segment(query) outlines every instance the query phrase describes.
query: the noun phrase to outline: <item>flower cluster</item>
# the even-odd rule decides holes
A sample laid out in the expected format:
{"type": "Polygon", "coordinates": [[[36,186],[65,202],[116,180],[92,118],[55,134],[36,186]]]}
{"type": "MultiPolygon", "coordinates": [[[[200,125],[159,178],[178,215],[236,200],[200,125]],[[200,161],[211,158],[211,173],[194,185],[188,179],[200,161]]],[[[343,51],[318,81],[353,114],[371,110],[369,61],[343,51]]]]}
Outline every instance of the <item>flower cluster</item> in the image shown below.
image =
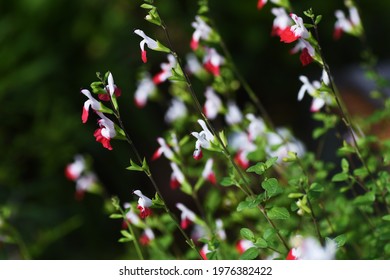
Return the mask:
{"type": "Polygon", "coordinates": [[[74,156],[74,161],[68,164],[65,168],[65,175],[67,179],[76,183],[75,199],[82,200],[84,196],[85,192],[94,192],[98,191],[99,186],[96,174],[94,172],[90,171],[84,156],[78,154],[74,156]]]}

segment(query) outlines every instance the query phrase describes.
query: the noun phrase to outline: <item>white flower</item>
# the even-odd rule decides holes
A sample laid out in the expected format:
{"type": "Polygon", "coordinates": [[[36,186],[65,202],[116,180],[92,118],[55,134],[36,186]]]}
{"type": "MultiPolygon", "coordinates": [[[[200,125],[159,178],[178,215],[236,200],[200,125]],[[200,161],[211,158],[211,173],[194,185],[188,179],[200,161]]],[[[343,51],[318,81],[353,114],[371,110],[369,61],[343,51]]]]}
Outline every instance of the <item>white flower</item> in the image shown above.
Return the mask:
{"type": "Polygon", "coordinates": [[[140,223],[140,220],[138,216],[133,210],[130,203],[125,203],[124,206],[125,210],[127,211],[125,215],[127,221],[131,223],[132,224],[136,225],[140,223]]]}
{"type": "Polygon", "coordinates": [[[275,14],[275,19],[273,20],[272,35],[280,35],[283,30],[290,27],[292,22],[291,18],[284,8],[280,8],[282,7],[278,8],[272,8],[271,11],[274,16],[275,14]]]}
{"type": "Polygon", "coordinates": [[[115,124],[108,118],[103,114],[99,112],[96,112],[97,114],[101,119],[98,120],[98,125],[99,123],[100,128],[95,131],[94,134],[96,141],[100,142],[103,146],[103,147],[109,149],[107,150],[112,150],[112,147],[110,143],[110,140],[116,136],[115,124]]]}
{"type": "Polygon", "coordinates": [[[305,238],[300,237],[302,236],[297,236],[294,247],[290,251],[286,259],[295,260],[330,260],[334,259],[336,254],[337,244],[332,240],[327,239],[325,246],[326,247],[322,247],[320,243],[315,239],[311,237],[305,238]]]}
{"type": "Polygon", "coordinates": [[[206,70],[215,76],[219,76],[220,74],[220,67],[223,63],[224,65],[225,59],[213,48],[206,48],[206,55],[205,55],[203,60],[203,64],[206,70]]]}
{"type": "Polygon", "coordinates": [[[221,219],[217,219],[216,222],[216,232],[218,237],[222,240],[226,240],[226,233],[223,227],[223,221],[221,219]]]}
{"type": "Polygon", "coordinates": [[[236,246],[237,251],[241,254],[242,254],[247,250],[250,248],[254,247],[255,246],[252,241],[244,239],[240,240],[239,240],[236,246]]]}
{"type": "MultiPolygon", "coordinates": [[[[313,113],[318,111],[326,104],[332,104],[332,99],[327,92],[318,90],[321,88],[321,83],[318,81],[314,81],[311,83],[306,76],[301,75],[299,78],[303,84],[302,85],[298,93],[298,99],[300,102],[303,98],[306,91],[310,96],[314,97],[313,98],[312,104],[310,109],[313,113]]],[[[326,86],[330,83],[329,78],[326,72],[324,70],[322,76],[322,81],[323,81],[326,86]]]]}
{"type": "Polygon", "coordinates": [[[266,129],[266,126],[262,118],[260,117],[255,117],[253,114],[249,113],[251,114],[247,114],[246,117],[250,122],[249,126],[248,127],[249,139],[252,141],[256,139],[259,136],[263,135],[266,129]]]}
{"type": "Polygon", "coordinates": [[[192,36],[190,47],[194,50],[198,49],[200,39],[204,40],[208,40],[210,35],[212,31],[211,27],[208,25],[206,23],[200,16],[196,16],[195,18],[195,22],[192,23],[192,27],[196,29],[195,30],[192,36]]]}
{"type": "Polygon", "coordinates": [[[133,32],[136,34],[142,37],[143,39],[140,43],[141,53],[141,57],[143,62],[146,63],[147,61],[147,57],[145,49],[145,44],[146,44],[148,48],[154,50],[158,49],[158,46],[157,41],[154,40],[146,35],[142,30],[138,29],[137,29],[133,32]]]}
{"type": "Polygon", "coordinates": [[[188,73],[193,74],[200,73],[198,72],[202,71],[202,66],[201,64],[194,53],[188,53],[186,57],[187,64],[186,65],[186,69],[188,73]]]}
{"type": "Polygon", "coordinates": [[[207,87],[205,94],[206,98],[206,101],[204,105],[203,110],[207,118],[212,120],[215,119],[218,113],[222,107],[222,102],[218,95],[217,95],[211,87],[207,87]]]}
{"type": "Polygon", "coordinates": [[[337,19],[335,23],[334,30],[334,34],[333,34],[335,39],[339,39],[341,36],[343,32],[348,33],[354,35],[359,35],[361,31],[361,20],[358,11],[356,7],[353,6],[349,8],[349,18],[347,18],[342,10],[337,10],[335,11],[335,15],[337,19]]]}
{"type": "Polygon", "coordinates": [[[168,63],[161,63],[160,68],[161,66],[161,72],[160,72],[153,77],[153,83],[157,85],[165,81],[170,77],[172,76],[172,68],[175,68],[177,62],[175,58],[172,54],[168,54],[167,59],[168,59],[168,63]]]}
{"type": "Polygon", "coordinates": [[[81,199],[83,198],[85,192],[89,191],[97,181],[97,178],[95,174],[91,172],[90,172],[83,175],[76,180],[76,199],[80,200],[81,199]]]}
{"type": "Polygon", "coordinates": [[[153,155],[152,158],[152,160],[156,160],[157,159],[163,154],[168,160],[172,160],[174,158],[174,154],[167,144],[164,138],[160,137],[156,139],[160,145],[160,146],[153,155]]]}
{"type": "Polygon", "coordinates": [[[173,122],[186,116],[188,112],[186,106],[182,100],[177,98],[173,98],[171,101],[171,104],[167,111],[165,115],[165,121],[168,123],[173,123],[173,122]]]}
{"type": "Polygon", "coordinates": [[[196,214],[192,211],[187,208],[186,206],[181,203],[177,203],[176,206],[181,212],[181,226],[184,230],[185,229],[192,223],[195,222],[196,218],[196,214]]]}
{"type": "Polygon", "coordinates": [[[141,108],[145,106],[149,97],[153,94],[156,89],[156,87],[149,75],[145,75],[145,76],[139,83],[134,96],[135,103],[137,107],[141,108]]]}
{"type": "Polygon", "coordinates": [[[216,179],[215,174],[212,169],[213,165],[213,159],[209,158],[211,159],[208,159],[202,172],[202,177],[206,180],[213,184],[216,184],[216,179]]]}
{"type": "Polygon", "coordinates": [[[74,157],[74,161],[66,166],[65,170],[65,174],[68,179],[74,181],[78,178],[79,178],[86,168],[86,165],[84,157],[81,155],[75,155],[74,157]]]}
{"type": "Polygon", "coordinates": [[[142,193],[140,190],[135,190],[133,193],[139,197],[138,201],[138,205],[137,207],[140,211],[140,216],[141,218],[145,218],[151,214],[151,212],[150,208],[152,205],[152,200],[144,195],[142,193]]]}
{"type": "Polygon", "coordinates": [[[214,136],[207,127],[206,123],[202,120],[198,120],[198,122],[202,128],[203,130],[198,133],[199,132],[192,132],[191,135],[193,135],[197,140],[195,143],[195,149],[193,155],[194,159],[198,160],[202,158],[202,152],[201,148],[203,148],[207,149],[211,147],[211,143],[214,139],[214,136]]]}
{"type": "Polygon", "coordinates": [[[170,185],[172,189],[175,189],[182,185],[185,181],[185,177],[176,163],[172,162],[170,164],[172,171],[170,185]]]}
{"type": "Polygon", "coordinates": [[[227,124],[232,125],[237,124],[241,122],[243,117],[241,111],[235,102],[231,101],[229,101],[227,105],[227,112],[225,115],[225,122],[226,120],[227,124]]]}
{"type": "Polygon", "coordinates": [[[266,148],[267,154],[271,157],[278,157],[278,163],[281,163],[283,159],[288,156],[288,152],[295,152],[298,156],[302,156],[305,152],[305,148],[302,142],[292,136],[291,132],[284,128],[277,128],[275,132],[268,132],[266,136],[268,144],[266,148]]]}
{"type": "Polygon", "coordinates": [[[82,122],[85,123],[87,122],[89,114],[89,108],[91,107],[94,111],[98,111],[101,110],[101,102],[100,102],[93,97],[92,96],[89,90],[85,89],[82,89],[81,92],[83,94],[88,98],[87,102],[86,100],[83,106],[82,117],[82,122]]]}

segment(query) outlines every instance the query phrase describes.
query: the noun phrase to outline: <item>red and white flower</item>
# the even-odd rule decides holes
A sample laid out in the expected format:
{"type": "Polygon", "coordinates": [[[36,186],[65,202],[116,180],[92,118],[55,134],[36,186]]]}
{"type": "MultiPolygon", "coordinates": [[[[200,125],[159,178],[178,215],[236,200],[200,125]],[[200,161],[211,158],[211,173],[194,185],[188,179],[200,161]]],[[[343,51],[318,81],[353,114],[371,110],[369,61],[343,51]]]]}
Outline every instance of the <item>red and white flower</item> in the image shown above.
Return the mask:
{"type": "Polygon", "coordinates": [[[155,239],[155,237],[154,233],[151,228],[146,228],[142,233],[139,240],[141,245],[145,246],[149,245],[150,242],[155,239]]]}
{"type": "Polygon", "coordinates": [[[175,122],[175,121],[183,118],[186,116],[188,111],[186,106],[184,102],[180,99],[176,98],[173,98],[170,103],[172,103],[171,104],[167,111],[165,115],[165,120],[167,123],[171,123],[175,122]]]}
{"type": "Polygon", "coordinates": [[[116,136],[116,132],[114,123],[108,118],[103,114],[99,112],[96,112],[97,114],[100,118],[98,121],[99,127],[101,127],[96,130],[95,129],[94,135],[96,139],[96,141],[102,143],[103,147],[109,149],[107,150],[112,150],[112,147],[110,143],[111,139],[115,137],[116,136]]]}
{"type": "Polygon", "coordinates": [[[123,224],[123,228],[127,228],[126,220],[129,224],[137,225],[140,223],[140,219],[139,217],[133,210],[130,203],[124,203],[124,209],[127,211],[125,215],[126,219],[123,224]]]}
{"type": "Polygon", "coordinates": [[[226,240],[226,233],[223,227],[223,221],[220,219],[216,219],[216,234],[219,238],[221,240],[226,240]]]}
{"type": "Polygon", "coordinates": [[[168,59],[168,63],[161,63],[160,68],[161,66],[161,71],[153,77],[153,82],[156,86],[157,85],[165,81],[170,77],[172,76],[172,68],[176,68],[175,67],[177,63],[175,57],[171,54],[170,53],[167,57],[168,59]]]}
{"type": "Polygon", "coordinates": [[[161,157],[161,155],[164,155],[168,160],[172,160],[174,158],[174,154],[173,152],[167,144],[164,138],[160,137],[156,139],[160,145],[160,146],[155,152],[152,157],[152,160],[155,160],[161,157]]]}
{"type": "Polygon", "coordinates": [[[349,34],[359,36],[362,30],[361,21],[358,10],[355,6],[353,6],[349,8],[349,18],[346,18],[346,16],[342,10],[337,10],[335,11],[335,15],[337,19],[335,23],[333,36],[336,40],[340,38],[344,32],[349,34]]]}
{"type": "Polygon", "coordinates": [[[149,49],[153,50],[157,50],[159,47],[157,41],[154,40],[145,34],[142,30],[138,29],[137,29],[133,32],[143,38],[144,39],[140,42],[141,56],[142,61],[145,63],[147,62],[147,53],[145,49],[145,44],[149,49]]]}
{"type": "Polygon", "coordinates": [[[206,48],[206,54],[203,60],[203,64],[205,69],[209,72],[215,76],[219,76],[220,74],[220,66],[225,63],[223,62],[225,61],[223,57],[213,48],[206,48]]]}
{"type": "Polygon", "coordinates": [[[118,98],[121,94],[121,89],[114,84],[114,80],[112,74],[113,73],[109,73],[107,80],[107,84],[108,83],[105,89],[107,93],[108,94],[98,94],[98,98],[103,101],[109,101],[115,93],[116,98],[117,96],[118,98]]]}
{"type": "Polygon", "coordinates": [[[296,14],[291,13],[290,16],[295,23],[294,25],[290,26],[290,28],[285,28],[282,33],[281,31],[280,38],[281,42],[289,43],[293,42],[301,38],[306,39],[310,37],[310,33],[309,32],[304,25],[303,20],[300,16],[299,18],[296,14]]]}
{"type": "Polygon", "coordinates": [[[303,66],[305,66],[313,62],[315,54],[315,50],[314,48],[307,40],[303,39],[298,39],[298,41],[294,48],[289,51],[291,52],[289,53],[294,54],[300,51],[301,51],[300,58],[300,60],[303,66]]]}
{"type": "Polygon", "coordinates": [[[170,165],[172,169],[172,172],[170,181],[170,185],[171,189],[176,189],[182,185],[185,181],[185,177],[184,175],[176,163],[172,162],[171,161],[170,165]]]}
{"type": "Polygon", "coordinates": [[[249,133],[242,132],[238,132],[229,136],[229,145],[232,149],[236,151],[236,153],[234,157],[235,162],[241,167],[246,170],[249,166],[250,160],[249,162],[248,155],[249,153],[255,151],[257,147],[256,146],[250,138],[248,134],[249,133]]]}
{"type": "Polygon", "coordinates": [[[301,236],[296,236],[293,241],[294,244],[292,249],[289,252],[286,258],[288,260],[331,260],[335,258],[337,248],[337,244],[332,240],[328,240],[323,248],[320,243],[315,239],[311,237],[305,238],[301,236]]]}
{"type": "Polygon", "coordinates": [[[86,169],[86,165],[84,157],[81,155],[75,155],[74,160],[74,161],[66,166],[65,170],[65,174],[66,178],[72,181],[76,181],[86,169]]]}
{"type": "Polygon", "coordinates": [[[75,197],[78,201],[79,200],[83,199],[85,192],[89,191],[95,185],[97,181],[97,177],[96,176],[93,172],[89,172],[79,177],[76,181],[76,190],[75,197]]]}
{"type": "Polygon", "coordinates": [[[208,252],[209,253],[213,251],[209,250],[208,244],[206,244],[201,248],[200,253],[203,259],[205,260],[209,259],[207,257],[208,252]]]}
{"type": "Polygon", "coordinates": [[[201,148],[209,149],[211,147],[211,143],[214,139],[214,136],[207,127],[206,123],[202,120],[198,120],[198,122],[202,128],[203,130],[198,133],[199,132],[192,132],[191,135],[193,135],[197,140],[195,143],[195,149],[193,155],[194,159],[198,160],[202,158],[202,152],[201,148]]]}
{"type": "Polygon", "coordinates": [[[143,219],[149,216],[152,212],[150,208],[152,205],[152,200],[144,195],[142,193],[140,190],[135,190],[133,193],[139,197],[138,201],[138,205],[137,208],[140,212],[140,217],[143,219]]]}
{"type": "Polygon", "coordinates": [[[146,104],[148,100],[149,97],[155,92],[156,88],[156,87],[149,75],[145,75],[139,82],[135,93],[134,98],[135,103],[138,108],[143,108],[146,104]]]}
{"type": "Polygon", "coordinates": [[[272,8],[271,11],[275,18],[273,21],[272,31],[271,35],[275,35],[280,36],[283,31],[291,26],[292,22],[291,18],[284,8],[279,7],[281,8],[272,8]]]}
{"type": "Polygon", "coordinates": [[[212,169],[213,165],[213,159],[209,158],[211,159],[208,159],[202,172],[202,177],[206,180],[213,184],[216,184],[216,178],[215,174],[212,169]]]}
{"type": "Polygon", "coordinates": [[[255,246],[252,241],[244,239],[240,240],[239,240],[236,245],[236,250],[237,250],[239,254],[243,254],[244,252],[250,248],[255,247],[255,246]]]}
{"type": "Polygon", "coordinates": [[[192,23],[192,27],[196,29],[195,30],[192,36],[191,42],[190,45],[191,49],[194,50],[198,49],[200,39],[204,40],[208,40],[212,31],[211,27],[199,16],[195,16],[195,22],[192,23]]]}
{"type": "Polygon", "coordinates": [[[203,111],[207,118],[212,120],[215,119],[219,111],[221,110],[222,106],[222,102],[218,95],[215,92],[211,87],[208,87],[205,92],[206,101],[205,102],[203,109],[203,111]]]}
{"type": "Polygon", "coordinates": [[[82,113],[82,122],[85,123],[87,122],[89,115],[89,110],[91,107],[94,111],[98,111],[102,109],[102,105],[100,101],[96,100],[92,95],[90,91],[86,89],[82,89],[81,92],[83,94],[88,98],[88,100],[84,102],[82,113]]]}
{"type": "Polygon", "coordinates": [[[184,229],[188,228],[189,225],[195,222],[196,218],[196,214],[181,203],[177,203],[176,206],[181,212],[181,228],[184,229]]]}

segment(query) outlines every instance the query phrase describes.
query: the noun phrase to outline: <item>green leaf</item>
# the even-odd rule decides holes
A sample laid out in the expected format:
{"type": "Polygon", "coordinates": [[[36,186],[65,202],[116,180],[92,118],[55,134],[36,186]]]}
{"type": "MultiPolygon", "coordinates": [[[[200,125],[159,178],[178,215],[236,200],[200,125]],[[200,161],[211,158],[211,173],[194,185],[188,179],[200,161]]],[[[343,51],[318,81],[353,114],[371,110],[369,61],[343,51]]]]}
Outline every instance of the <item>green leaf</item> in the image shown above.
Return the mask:
{"type": "Polygon", "coordinates": [[[150,172],[149,167],[145,158],[144,158],[142,163],[142,167],[143,171],[147,172],[148,174],[150,172]]]}
{"type": "Polygon", "coordinates": [[[322,19],[322,15],[318,15],[315,20],[315,24],[318,25],[322,19]]]}
{"type": "Polygon", "coordinates": [[[155,196],[152,200],[153,207],[156,208],[163,208],[165,207],[165,203],[164,202],[158,194],[156,191],[155,196]]]}
{"type": "Polygon", "coordinates": [[[224,177],[221,182],[220,184],[223,186],[227,187],[228,186],[236,185],[236,184],[235,180],[229,177],[224,177]]]}
{"type": "Polygon", "coordinates": [[[240,234],[244,239],[249,240],[253,242],[255,241],[255,238],[253,232],[248,228],[241,228],[240,233],[240,234]]]}
{"type": "Polygon", "coordinates": [[[143,172],[144,171],[142,167],[138,165],[130,159],[130,166],[125,169],[133,171],[139,171],[143,172]]]}
{"type": "Polygon", "coordinates": [[[283,189],[279,187],[278,180],[275,178],[271,178],[262,182],[262,187],[266,192],[269,198],[270,197],[275,196],[283,192],[283,189]]]}
{"type": "Polygon", "coordinates": [[[133,236],[127,231],[125,230],[121,230],[120,233],[126,238],[130,240],[133,240],[133,236]]]}
{"type": "Polygon", "coordinates": [[[338,248],[344,246],[346,242],[347,238],[348,237],[344,234],[342,234],[333,239],[333,241],[335,241],[337,245],[338,248]]]}
{"type": "Polygon", "coordinates": [[[342,182],[348,180],[349,177],[348,174],[344,173],[337,173],[339,174],[335,174],[332,178],[332,182],[342,182]]]}
{"type": "Polygon", "coordinates": [[[121,214],[113,213],[115,214],[111,214],[109,217],[109,218],[114,219],[123,219],[123,216],[121,214]]]}
{"type": "Polygon", "coordinates": [[[367,170],[365,167],[360,167],[362,168],[358,168],[353,171],[353,174],[358,177],[362,179],[363,179],[369,175],[368,171],[367,170]]]}
{"type": "Polygon", "coordinates": [[[252,247],[248,249],[240,256],[239,260],[251,260],[255,259],[259,256],[259,252],[258,248],[254,247],[252,247]]]}
{"type": "Polygon", "coordinates": [[[125,238],[127,237],[123,237],[119,239],[118,242],[123,243],[132,241],[134,239],[125,238]]]}
{"type": "Polygon", "coordinates": [[[291,218],[290,217],[290,215],[287,209],[283,207],[274,207],[267,211],[267,213],[269,218],[273,220],[279,219],[283,219],[283,220],[291,218]]]}
{"type": "Polygon", "coordinates": [[[343,172],[344,173],[348,173],[349,171],[349,164],[348,162],[344,157],[341,161],[341,165],[343,172]]]}
{"type": "Polygon", "coordinates": [[[353,200],[353,204],[358,205],[368,205],[372,204],[375,200],[375,193],[371,191],[363,195],[357,197],[353,200]]]}
{"type": "Polygon", "coordinates": [[[253,244],[258,248],[268,248],[268,244],[266,240],[260,237],[258,238],[257,238],[255,243],[253,244]]]}
{"type": "Polygon", "coordinates": [[[140,7],[144,9],[154,9],[155,7],[155,6],[147,4],[145,4],[145,3],[140,6],[140,7]]]}
{"type": "Polygon", "coordinates": [[[386,221],[390,221],[390,215],[386,215],[381,218],[386,221]]]}
{"type": "Polygon", "coordinates": [[[253,172],[259,175],[262,175],[267,169],[265,163],[261,162],[258,162],[258,163],[250,167],[245,171],[248,172],[253,172]]]}

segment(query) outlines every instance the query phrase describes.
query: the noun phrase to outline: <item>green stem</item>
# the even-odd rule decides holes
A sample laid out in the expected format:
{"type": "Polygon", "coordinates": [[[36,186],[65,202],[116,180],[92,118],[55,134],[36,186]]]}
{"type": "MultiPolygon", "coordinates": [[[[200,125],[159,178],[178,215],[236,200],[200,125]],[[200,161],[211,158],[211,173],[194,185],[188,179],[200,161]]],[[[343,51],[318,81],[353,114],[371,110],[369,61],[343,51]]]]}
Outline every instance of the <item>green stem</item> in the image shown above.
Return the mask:
{"type": "Polygon", "coordinates": [[[133,237],[133,240],[132,240],[137,253],[138,257],[140,260],[144,260],[144,258],[142,252],[140,248],[140,246],[132,227],[131,223],[126,219],[126,215],[121,207],[120,209],[119,207],[120,213],[121,211],[122,216],[125,221],[130,232],[132,237],[133,237]]]}

